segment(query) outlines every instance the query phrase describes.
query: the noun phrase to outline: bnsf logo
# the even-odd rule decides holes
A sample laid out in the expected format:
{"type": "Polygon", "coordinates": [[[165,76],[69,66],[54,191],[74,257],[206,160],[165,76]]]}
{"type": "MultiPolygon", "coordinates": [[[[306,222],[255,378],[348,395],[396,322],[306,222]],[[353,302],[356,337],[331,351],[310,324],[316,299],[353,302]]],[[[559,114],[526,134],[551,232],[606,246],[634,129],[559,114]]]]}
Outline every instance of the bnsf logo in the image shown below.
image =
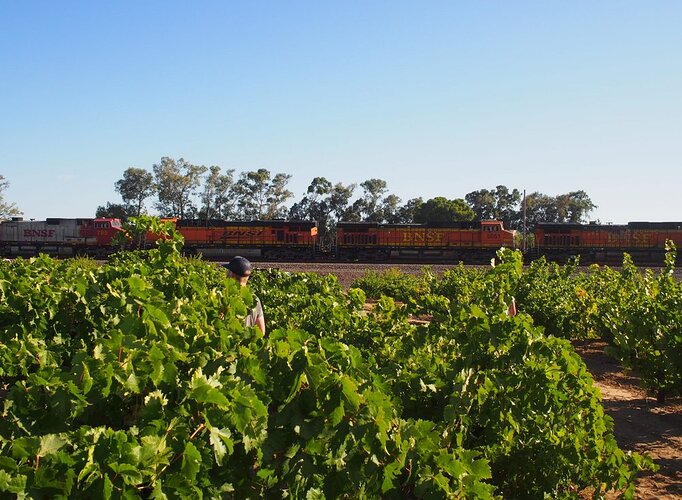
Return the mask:
{"type": "Polygon", "coordinates": [[[412,244],[427,243],[442,244],[445,235],[443,232],[439,232],[427,231],[426,233],[420,232],[407,232],[403,233],[403,243],[412,244]]]}
{"type": "Polygon", "coordinates": [[[233,230],[227,230],[223,232],[223,238],[247,237],[248,236],[261,236],[264,230],[260,229],[235,229],[233,230]]]}
{"type": "Polygon", "coordinates": [[[50,238],[54,237],[55,233],[55,229],[24,229],[24,238],[30,238],[41,237],[46,238],[44,237],[50,238]]]}

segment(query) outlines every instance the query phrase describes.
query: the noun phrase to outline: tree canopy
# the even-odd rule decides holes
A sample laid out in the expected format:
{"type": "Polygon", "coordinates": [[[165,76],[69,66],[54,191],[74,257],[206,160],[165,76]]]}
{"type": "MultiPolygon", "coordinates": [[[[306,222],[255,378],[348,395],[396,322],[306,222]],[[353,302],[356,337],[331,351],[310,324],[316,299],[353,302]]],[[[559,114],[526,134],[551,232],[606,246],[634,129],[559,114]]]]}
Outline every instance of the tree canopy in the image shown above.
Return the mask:
{"type": "Polygon", "coordinates": [[[193,203],[196,192],[201,183],[201,176],[208,169],[204,166],[194,165],[181,158],[177,161],[168,157],[163,157],[160,163],[153,166],[155,184],[158,195],[157,207],[162,217],[175,217],[184,218],[196,216],[197,208],[193,203]]]}
{"type": "Polygon", "coordinates": [[[9,186],[9,181],[6,180],[4,176],[0,174],[0,220],[8,219],[12,217],[21,215],[22,213],[17,206],[13,203],[6,202],[4,198],[4,192],[9,186]]]}
{"type": "Polygon", "coordinates": [[[581,190],[555,196],[551,196],[536,192],[532,193],[526,197],[526,216],[528,226],[532,228],[539,222],[543,222],[560,223],[564,222],[579,223],[584,222],[588,213],[593,210],[596,206],[585,192],[581,190]]]}
{"type": "Polygon", "coordinates": [[[125,220],[134,215],[134,207],[124,204],[115,203],[107,202],[106,205],[100,206],[96,209],[95,217],[117,218],[120,219],[125,220]]]}
{"type": "Polygon", "coordinates": [[[476,218],[483,220],[493,219],[498,220],[502,220],[505,226],[510,228],[518,225],[520,219],[519,214],[519,204],[522,197],[520,191],[516,189],[509,190],[505,185],[498,185],[493,190],[483,189],[468,193],[465,197],[466,201],[475,213],[476,218]]]}
{"type": "Polygon", "coordinates": [[[476,215],[470,206],[462,199],[457,199],[449,200],[444,197],[437,197],[420,204],[414,213],[414,222],[419,223],[449,222],[462,221],[470,221],[475,219],[476,215]]]}
{"type": "Polygon", "coordinates": [[[139,217],[143,211],[144,201],[156,192],[153,175],[149,172],[140,168],[130,167],[124,173],[122,179],[118,180],[115,184],[116,191],[120,194],[125,204],[131,206],[134,210],[133,215],[139,217]]]}

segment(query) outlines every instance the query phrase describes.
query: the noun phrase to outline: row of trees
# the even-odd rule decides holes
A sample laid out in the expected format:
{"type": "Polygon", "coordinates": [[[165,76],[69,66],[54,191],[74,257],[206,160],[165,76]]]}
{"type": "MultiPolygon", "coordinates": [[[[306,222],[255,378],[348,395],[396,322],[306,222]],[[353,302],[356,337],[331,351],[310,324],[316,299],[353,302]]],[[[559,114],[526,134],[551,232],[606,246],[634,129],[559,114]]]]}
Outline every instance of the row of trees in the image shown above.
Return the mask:
{"type": "Polygon", "coordinates": [[[98,207],[96,216],[113,216],[124,218],[144,214],[146,201],[156,195],[153,205],[161,217],[250,220],[288,217],[288,209],[284,203],[294,195],[286,187],[292,175],[276,174],[273,178],[267,169],[243,172],[236,179],[234,168],[223,173],[219,166],[194,165],[182,159],[176,160],[164,156],[158,164],[153,165],[153,172],[134,167],[128,168],[115,184],[115,189],[121,196],[123,203],[111,203],[98,207]]]}
{"type": "MultiPolygon", "coordinates": [[[[108,203],[97,208],[96,215],[125,218],[146,213],[149,204],[161,217],[242,220],[260,220],[282,218],[318,221],[321,234],[329,234],[337,221],[365,221],[395,223],[412,223],[462,221],[481,219],[496,219],[504,221],[505,227],[521,229],[523,222],[523,207],[521,191],[502,186],[470,192],[463,198],[436,197],[431,199],[413,198],[404,202],[397,196],[389,192],[386,181],[374,178],[355,184],[334,183],[323,177],[315,177],[300,200],[289,203],[295,195],[286,187],[292,175],[282,173],[272,174],[267,168],[238,173],[233,169],[224,171],[218,166],[195,165],[185,160],[163,157],[150,171],[134,167],[128,168],[114,185],[123,203],[108,203]]],[[[527,228],[531,230],[537,222],[584,222],[588,214],[596,207],[584,191],[577,191],[552,197],[535,191],[525,198],[527,228]]],[[[14,203],[5,203],[3,193],[10,183],[0,174],[0,220],[22,214],[14,203]]]]}
{"type": "MultiPolygon", "coordinates": [[[[373,178],[360,183],[359,195],[355,196],[358,185],[334,183],[323,177],[315,177],[301,199],[288,206],[294,194],[286,188],[292,175],[281,173],[273,175],[266,169],[236,173],[235,169],[224,171],[218,166],[194,165],[183,159],[163,157],[158,164],[153,165],[152,172],[141,168],[129,167],[114,185],[124,203],[108,203],[97,208],[97,216],[111,216],[123,218],[144,213],[146,203],[150,200],[161,217],[242,220],[257,220],[281,218],[317,220],[322,234],[330,232],[337,221],[364,221],[396,223],[465,221],[479,219],[502,219],[508,228],[521,229],[523,222],[522,193],[517,189],[510,189],[503,185],[471,192],[460,198],[437,197],[432,199],[412,198],[403,203],[399,197],[389,192],[386,181],[373,178]]],[[[535,191],[525,198],[526,225],[531,229],[538,221],[555,222],[584,222],[587,216],[596,206],[584,191],[577,191],[552,197],[535,191]]]]}

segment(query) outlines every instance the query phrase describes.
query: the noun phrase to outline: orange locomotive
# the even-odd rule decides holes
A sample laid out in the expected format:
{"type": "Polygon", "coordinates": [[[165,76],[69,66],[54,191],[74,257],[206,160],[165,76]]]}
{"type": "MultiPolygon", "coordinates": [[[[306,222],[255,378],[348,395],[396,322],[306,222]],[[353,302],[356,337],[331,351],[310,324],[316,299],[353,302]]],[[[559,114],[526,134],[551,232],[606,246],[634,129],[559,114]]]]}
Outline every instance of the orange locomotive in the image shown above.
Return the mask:
{"type": "Polygon", "coordinates": [[[252,258],[279,260],[299,260],[312,259],[315,253],[317,238],[317,223],[309,221],[287,221],[281,220],[259,221],[236,221],[189,219],[180,219],[175,222],[176,229],[184,238],[184,247],[187,252],[201,254],[207,258],[226,258],[236,255],[252,258]]]}
{"type": "Polygon", "coordinates": [[[626,225],[615,225],[560,223],[540,223],[536,226],[535,235],[536,254],[545,256],[550,260],[564,261],[569,258],[580,255],[581,263],[621,263],[625,252],[631,255],[635,262],[643,264],[662,264],[666,240],[672,240],[678,249],[682,248],[682,222],[631,222],[626,225]]]}
{"type": "Polygon", "coordinates": [[[515,231],[504,229],[501,221],[487,220],[481,221],[421,224],[387,224],[360,222],[359,223],[339,222],[337,226],[337,257],[341,260],[365,260],[386,261],[395,260],[428,261],[446,260],[451,262],[484,263],[494,256],[497,249],[503,246],[514,247],[515,231]]]}

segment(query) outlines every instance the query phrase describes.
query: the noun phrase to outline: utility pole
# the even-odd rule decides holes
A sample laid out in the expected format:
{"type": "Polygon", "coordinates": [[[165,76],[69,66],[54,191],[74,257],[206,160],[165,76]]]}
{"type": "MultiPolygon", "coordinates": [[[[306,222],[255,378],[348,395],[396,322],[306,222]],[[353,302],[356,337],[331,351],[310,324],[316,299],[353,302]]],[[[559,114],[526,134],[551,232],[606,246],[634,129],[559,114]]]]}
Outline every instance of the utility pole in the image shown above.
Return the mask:
{"type": "Polygon", "coordinates": [[[523,195],[523,241],[522,245],[523,249],[523,253],[525,254],[527,249],[527,236],[526,213],[526,191],[524,188],[523,195]]]}

